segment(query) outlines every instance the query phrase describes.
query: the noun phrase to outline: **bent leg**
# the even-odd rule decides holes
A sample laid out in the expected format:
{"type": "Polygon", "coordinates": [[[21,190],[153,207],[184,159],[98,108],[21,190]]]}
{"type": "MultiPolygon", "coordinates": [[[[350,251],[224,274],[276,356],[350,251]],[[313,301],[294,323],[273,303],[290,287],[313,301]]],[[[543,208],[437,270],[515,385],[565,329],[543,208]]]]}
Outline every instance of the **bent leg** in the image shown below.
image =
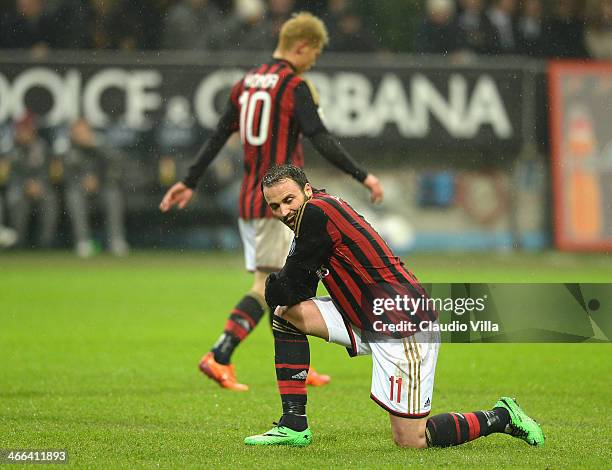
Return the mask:
{"type": "Polygon", "coordinates": [[[260,271],[256,271],[252,288],[236,305],[232,310],[226,322],[223,332],[213,347],[212,351],[216,362],[225,365],[230,364],[232,354],[241,342],[245,340],[258,324],[264,314],[266,306],[263,294],[267,273],[260,271]]]}
{"type": "Polygon", "coordinates": [[[457,413],[453,412],[436,415],[427,420],[427,442],[430,447],[445,447],[459,445],[484,436],[494,433],[503,433],[510,422],[510,415],[506,409],[497,407],[490,410],[484,410],[467,413],[457,413]]]}
{"type": "MultiPolygon", "coordinates": [[[[212,350],[205,355],[200,362],[199,367],[203,373],[220,384],[224,388],[239,391],[248,391],[248,386],[238,382],[232,365],[230,365],[232,354],[240,343],[247,337],[260,321],[265,309],[265,301],[258,293],[252,290],[241,299],[231,312],[227,320],[223,331],[213,346],[212,350]]],[[[256,287],[259,279],[257,275],[253,286],[256,287]]]]}
{"type": "Polygon", "coordinates": [[[306,335],[315,336],[323,339],[329,341],[329,334],[327,326],[323,317],[316,304],[313,300],[307,300],[288,308],[280,307],[275,311],[275,315],[279,316],[289,322],[299,330],[306,335]]]}
{"type": "Polygon", "coordinates": [[[389,413],[392,433],[394,441],[399,447],[418,448],[424,448],[428,447],[426,439],[426,428],[427,418],[412,419],[400,417],[389,413]]]}
{"type": "Polygon", "coordinates": [[[278,388],[281,398],[283,413],[279,425],[287,427],[295,431],[302,431],[308,428],[306,413],[307,394],[306,381],[310,365],[310,353],[308,340],[305,334],[290,322],[275,313],[272,325],[275,349],[275,366],[278,388]]]}
{"type": "Polygon", "coordinates": [[[258,324],[267,308],[265,300],[265,282],[269,273],[280,269],[284,262],[291,241],[286,235],[286,231],[292,232],[278,221],[273,219],[257,219],[247,220],[239,219],[239,227],[244,250],[246,269],[254,274],[253,284],[250,291],[239,301],[231,312],[222,333],[213,347],[212,352],[217,363],[227,366],[231,361],[231,356],[240,343],[245,340],[258,324]]]}

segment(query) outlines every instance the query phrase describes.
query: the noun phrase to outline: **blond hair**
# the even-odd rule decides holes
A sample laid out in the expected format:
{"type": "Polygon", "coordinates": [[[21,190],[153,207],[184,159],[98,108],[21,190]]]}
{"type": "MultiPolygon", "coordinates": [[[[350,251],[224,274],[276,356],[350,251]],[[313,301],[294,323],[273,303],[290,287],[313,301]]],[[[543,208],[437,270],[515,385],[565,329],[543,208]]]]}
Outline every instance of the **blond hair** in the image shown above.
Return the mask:
{"type": "Polygon", "coordinates": [[[278,48],[282,51],[288,51],[299,41],[307,41],[312,47],[322,47],[329,42],[329,38],[327,30],[323,22],[317,17],[307,12],[300,12],[293,15],[291,19],[287,20],[282,26],[279,37],[278,48]]]}

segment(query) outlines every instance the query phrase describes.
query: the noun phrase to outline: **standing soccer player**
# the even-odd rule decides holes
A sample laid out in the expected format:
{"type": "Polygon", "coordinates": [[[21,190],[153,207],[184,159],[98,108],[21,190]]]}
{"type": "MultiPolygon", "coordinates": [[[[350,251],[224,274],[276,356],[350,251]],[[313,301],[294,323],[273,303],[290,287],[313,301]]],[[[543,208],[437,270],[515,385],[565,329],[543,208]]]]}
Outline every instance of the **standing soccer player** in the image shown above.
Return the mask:
{"type": "MultiPolygon", "coordinates": [[[[361,183],[370,191],[372,202],[382,201],[383,191],[378,179],[360,168],[328,131],[319,116],[317,95],[301,74],[312,67],[328,40],[328,34],[322,21],[309,13],[299,13],[284,23],[281,29],[278,44],[271,61],[251,70],[233,86],[227,108],[220,120],[213,136],[204,144],[184,181],[177,183],[168,190],[159,207],[164,213],[175,205],[182,209],[190,202],[199,179],[233,132],[239,131],[243,146],[245,173],[239,197],[240,211],[239,226],[244,248],[247,271],[255,273],[253,287],[233,309],[221,335],[210,353],[206,354],[200,363],[200,369],[223,387],[237,391],[248,390],[247,386],[237,381],[230,361],[233,351],[254,329],[265,312],[264,288],[267,275],[283,266],[293,235],[291,231],[273,217],[259,188],[262,177],[271,167],[288,163],[301,167],[303,163],[303,154],[300,139],[301,133],[309,138],[315,147],[326,159],[361,183]]],[[[321,385],[328,382],[329,378],[308,370],[308,384],[321,385]]]]}
{"type": "Polygon", "coordinates": [[[512,398],[502,397],[492,409],[467,413],[445,413],[428,418],[431,407],[439,340],[431,328],[408,328],[406,334],[386,333],[373,335],[389,326],[433,324],[437,322],[436,312],[423,306],[403,312],[392,300],[399,298],[428,298],[420,283],[393,253],[375,230],[343,200],[312,188],[302,170],[290,164],[269,169],[262,181],[263,194],[275,217],[283,221],[296,235],[283,269],[270,275],[266,283],[265,297],[271,308],[275,308],[273,322],[276,373],[283,411],[279,424],[264,434],[247,437],[245,443],[251,445],[278,445],[305,446],[311,443],[312,434],[307,424],[305,374],[310,364],[308,334],[345,346],[351,355],[371,354],[373,363],[371,398],[389,413],[394,441],[401,446],[417,448],[453,446],[493,433],[508,433],[535,446],[543,445],[544,437],[540,426],[523,411],[512,398]],[[315,297],[319,279],[329,291],[330,297],[315,297]]]}

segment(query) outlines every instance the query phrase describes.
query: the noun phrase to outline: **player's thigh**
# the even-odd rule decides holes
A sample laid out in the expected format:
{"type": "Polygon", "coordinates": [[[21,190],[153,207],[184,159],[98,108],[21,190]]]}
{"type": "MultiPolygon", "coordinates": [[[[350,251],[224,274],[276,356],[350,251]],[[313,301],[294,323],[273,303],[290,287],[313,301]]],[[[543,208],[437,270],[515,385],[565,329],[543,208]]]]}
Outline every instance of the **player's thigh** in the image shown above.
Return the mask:
{"type": "Polygon", "coordinates": [[[310,299],[318,309],[321,316],[326,326],[327,336],[318,336],[330,343],[338,344],[346,348],[350,348],[356,355],[367,355],[371,354],[371,349],[369,344],[361,340],[361,333],[360,329],[346,321],[336,307],[330,296],[321,296],[310,299]]]}
{"type": "Polygon", "coordinates": [[[326,323],[314,300],[307,300],[293,306],[283,311],[281,307],[275,314],[281,314],[282,318],[294,325],[298,329],[305,334],[318,337],[328,341],[329,335],[326,323]]]}

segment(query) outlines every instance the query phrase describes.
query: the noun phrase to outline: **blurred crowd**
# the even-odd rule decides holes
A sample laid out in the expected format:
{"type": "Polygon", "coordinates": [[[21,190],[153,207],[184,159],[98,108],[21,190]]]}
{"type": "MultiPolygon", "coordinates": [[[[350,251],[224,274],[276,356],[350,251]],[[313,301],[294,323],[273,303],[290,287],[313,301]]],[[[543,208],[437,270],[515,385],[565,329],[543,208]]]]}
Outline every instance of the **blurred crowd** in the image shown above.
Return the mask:
{"type": "Polygon", "coordinates": [[[347,0],[116,0],[15,0],[12,8],[4,7],[0,33],[0,48],[110,49],[136,49],[227,50],[271,50],[275,46],[280,26],[294,11],[308,10],[325,17],[332,39],[332,50],[350,50],[373,51],[378,48],[378,42],[364,26],[362,18],[347,0]]]}
{"type": "MultiPolygon", "coordinates": [[[[163,118],[152,129],[144,131],[128,128],[119,121],[103,128],[93,128],[84,117],[51,128],[33,112],[27,110],[17,118],[0,124],[0,248],[51,248],[71,246],[78,257],[89,258],[103,249],[116,256],[126,256],[130,250],[126,233],[126,217],[129,210],[132,224],[149,223],[159,214],[156,203],[169,187],[186,174],[195,152],[205,137],[192,120],[186,125],[178,125],[163,118]],[[144,219],[133,218],[134,213],[139,213],[144,219]]],[[[189,217],[197,218],[203,214],[219,223],[237,218],[238,173],[242,162],[240,140],[234,135],[208,170],[206,181],[200,188],[203,197],[191,205],[192,211],[189,217]]],[[[136,241],[147,243],[148,238],[145,234],[136,241]]],[[[220,234],[215,232],[211,235],[216,241],[220,234]]]]}
{"type": "Polygon", "coordinates": [[[67,212],[72,230],[72,238],[76,254],[81,257],[91,257],[96,249],[91,224],[91,211],[103,212],[106,237],[105,245],[112,254],[119,256],[127,255],[129,248],[126,240],[124,224],[124,201],[122,183],[122,159],[119,151],[106,145],[83,118],[78,120],[53,140],[53,147],[39,132],[36,116],[27,112],[13,123],[0,129],[0,247],[6,246],[51,248],[56,240],[58,223],[62,212],[67,212]]]}
{"type": "Polygon", "coordinates": [[[426,0],[425,16],[416,35],[415,48],[417,52],[440,54],[467,53],[482,54],[503,54],[524,55],[543,58],[612,58],[612,0],[599,0],[588,3],[575,0],[557,0],[548,4],[545,10],[543,0],[426,0]]]}
{"type": "MultiPolygon", "coordinates": [[[[612,0],[188,0],[3,0],[0,4],[0,49],[25,49],[42,54],[51,49],[242,51],[273,51],[281,24],[295,11],[308,10],[323,18],[330,32],[329,50],[336,52],[408,52],[462,57],[506,54],[545,58],[612,59],[612,0]]],[[[122,256],[130,251],[125,234],[125,181],[155,181],[155,190],[166,187],[184,173],[197,146],[205,137],[197,133],[195,125],[177,128],[171,122],[161,121],[152,133],[151,143],[124,127],[111,127],[97,133],[83,118],[52,131],[52,135],[45,135],[35,116],[28,112],[14,121],[0,123],[0,246],[56,246],[59,221],[68,219],[75,253],[88,258],[100,247],[93,240],[99,238],[92,228],[92,220],[103,220],[105,239],[102,245],[115,255],[122,256]],[[133,155],[138,153],[139,146],[149,162],[152,148],[160,156],[153,175],[144,175],[151,165],[140,165],[133,155]]],[[[222,159],[214,169],[215,177],[205,190],[216,194],[233,183],[240,156],[239,144],[227,145],[231,158],[222,159]]],[[[139,192],[131,188],[130,201],[134,201],[139,192]]],[[[234,210],[233,205],[225,203],[224,211],[234,210]]],[[[231,199],[220,196],[218,206],[231,199]]]]}
{"type": "Polygon", "coordinates": [[[612,0],[411,0],[378,2],[371,0],[215,0],[5,0],[0,7],[0,48],[69,49],[102,49],[259,50],[273,50],[280,25],[295,11],[308,10],[322,17],[330,32],[329,50],[343,52],[370,52],[381,51],[441,54],[514,54],[538,57],[612,58],[612,0]],[[412,37],[399,46],[392,36],[406,31],[389,31],[388,24],[402,25],[402,20],[412,37]],[[393,19],[384,22],[385,15],[393,19]]]}

